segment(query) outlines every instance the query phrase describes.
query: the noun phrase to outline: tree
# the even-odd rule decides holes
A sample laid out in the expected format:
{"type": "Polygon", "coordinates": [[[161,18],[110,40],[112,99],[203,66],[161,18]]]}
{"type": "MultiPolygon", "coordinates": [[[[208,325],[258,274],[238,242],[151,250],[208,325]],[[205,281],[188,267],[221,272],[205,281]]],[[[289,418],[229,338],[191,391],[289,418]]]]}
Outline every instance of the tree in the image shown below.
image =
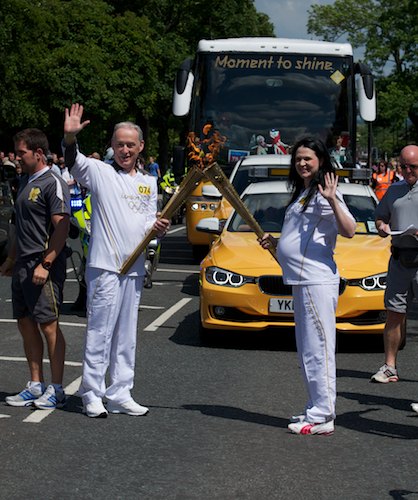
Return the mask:
{"type": "MultiPolygon", "coordinates": [[[[395,2],[388,0],[336,0],[333,5],[314,5],[309,9],[308,32],[332,42],[345,37],[355,48],[364,47],[364,58],[377,75],[378,107],[378,125],[391,127],[395,130],[404,130],[403,125],[408,116],[418,128],[418,122],[415,110],[418,103],[418,74],[417,70],[418,54],[418,2],[414,0],[399,0],[395,2]]],[[[417,138],[415,129],[415,142],[417,138]]]]}
{"type": "Polygon", "coordinates": [[[183,0],[177,3],[170,0],[41,0],[32,3],[25,0],[1,0],[0,9],[0,136],[9,137],[19,128],[30,126],[40,127],[47,131],[55,150],[58,150],[62,131],[63,109],[72,102],[81,102],[91,123],[80,137],[84,151],[103,150],[115,122],[127,119],[136,120],[144,129],[148,153],[155,154],[156,149],[164,167],[169,161],[169,138],[178,125],[171,113],[172,89],[177,69],[183,60],[194,53],[198,39],[204,38],[252,35],[272,35],[273,29],[266,15],[257,13],[252,0],[231,0],[227,3],[216,0],[210,4],[201,0],[183,0]],[[149,130],[156,130],[159,138],[153,143],[154,134],[150,134],[149,130]]]}
{"type": "Polygon", "coordinates": [[[138,17],[130,13],[120,16],[114,16],[112,6],[101,0],[41,0],[35,3],[29,3],[24,0],[3,0],[0,7],[3,23],[0,29],[1,65],[0,121],[2,130],[10,131],[30,125],[48,129],[53,144],[57,147],[61,136],[64,107],[75,101],[83,103],[92,122],[80,138],[87,150],[101,150],[115,121],[148,117],[153,111],[157,94],[155,90],[158,62],[158,48],[147,18],[138,17]]]}
{"type": "MultiPolygon", "coordinates": [[[[209,39],[244,36],[273,36],[273,27],[267,16],[256,11],[253,0],[230,0],[226,2],[219,0],[215,0],[210,3],[200,0],[184,0],[177,2],[170,0],[127,0],[123,2],[115,0],[110,2],[117,13],[123,14],[128,11],[146,14],[155,33],[155,39],[158,46],[160,55],[157,78],[155,111],[150,118],[150,128],[158,131],[158,156],[161,167],[168,166],[170,156],[169,137],[172,127],[180,128],[179,121],[174,119],[171,112],[173,86],[176,73],[181,63],[185,58],[193,56],[199,40],[203,38],[209,39]]],[[[157,147],[151,143],[151,148],[157,147]]]]}

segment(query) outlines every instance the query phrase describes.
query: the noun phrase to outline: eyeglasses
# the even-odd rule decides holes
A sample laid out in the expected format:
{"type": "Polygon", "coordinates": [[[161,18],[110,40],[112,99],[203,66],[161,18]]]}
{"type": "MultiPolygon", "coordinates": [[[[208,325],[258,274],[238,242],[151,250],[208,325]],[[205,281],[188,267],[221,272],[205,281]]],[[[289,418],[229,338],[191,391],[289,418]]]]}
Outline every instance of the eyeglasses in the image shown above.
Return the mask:
{"type": "Polygon", "coordinates": [[[409,169],[414,169],[418,168],[418,165],[408,164],[401,164],[401,168],[404,169],[411,168],[409,169]]]}

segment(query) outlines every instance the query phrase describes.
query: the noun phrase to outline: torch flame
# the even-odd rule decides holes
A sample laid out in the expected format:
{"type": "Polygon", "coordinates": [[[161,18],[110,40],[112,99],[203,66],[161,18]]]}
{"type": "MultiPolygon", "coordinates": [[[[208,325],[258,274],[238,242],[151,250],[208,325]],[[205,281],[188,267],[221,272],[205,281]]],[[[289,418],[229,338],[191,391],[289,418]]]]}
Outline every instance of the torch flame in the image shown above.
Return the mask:
{"type": "Polygon", "coordinates": [[[202,170],[207,166],[215,162],[218,155],[227,138],[221,135],[218,130],[214,129],[212,124],[209,123],[204,125],[202,130],[204,139],[202,139],[193,132],[189,132],[187,140],[188,152],[188,157],[190,161],[202,170]]]}

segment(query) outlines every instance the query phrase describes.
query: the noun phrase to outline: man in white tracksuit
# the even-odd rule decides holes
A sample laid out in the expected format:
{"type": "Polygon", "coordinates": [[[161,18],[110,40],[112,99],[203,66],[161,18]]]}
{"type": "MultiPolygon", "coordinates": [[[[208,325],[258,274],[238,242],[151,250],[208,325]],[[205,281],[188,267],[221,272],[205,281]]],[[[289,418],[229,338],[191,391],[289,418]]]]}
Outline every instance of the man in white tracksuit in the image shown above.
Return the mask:
{"type": "Polygon", "coordinates": [[[137,159],[144,146],[141,128],[129,121],[116,124],[112,138],[112,147],[114,151],[114,161],[111,165],[84,155],[77,148],[76,135],[91,122],[82,120],[83,106],[74,103],[65,113],[64,134],[64,151],[66,164],[77,181],[90,190],[92,203],[91,236],[86,272],[88,320],[83,367],[83,375],[79,393],[83,400],[84,412],[90,417],[106,417],[108,413],[124,413],[137,416],[146,414],[149,409],[134,402],[130,392],[133,386],[136,349],[137,316],[145,272],[143,255],[141,255],[125,275],[120,274],[120,268],[149,230],[153,227],[161,238],[170,226],[167,219],[156,219],[157,205],[157,186],[155,178],[138,168],[137,159]],[[109,369],[109,384],[106,388],[106,373],[109,369]],[[104,399],[107,403],[107,409],[103,403],[104,399]]]}

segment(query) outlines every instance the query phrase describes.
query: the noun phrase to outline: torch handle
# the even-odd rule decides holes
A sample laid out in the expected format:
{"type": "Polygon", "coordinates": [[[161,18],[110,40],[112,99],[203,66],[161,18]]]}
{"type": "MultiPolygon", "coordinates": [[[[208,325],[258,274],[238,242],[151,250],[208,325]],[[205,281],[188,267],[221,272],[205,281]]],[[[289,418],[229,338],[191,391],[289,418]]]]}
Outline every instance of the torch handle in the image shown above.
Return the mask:
{"type": "MultiPolygon", "coordinates": [[[[252,214],[244,204],[233,186],[219,165],[215,162],[204,169],[203,173],[217,188],[221,193],[244,220],[260,240],[263,237],[265,233],[252,214]]],[[[277,258],[275,248],[269,245],[268,250],[277,262],[277,258]]]]}
{"type": "MultiPolygon", "coordinates": [[[[162,210],[159,218],[164,218],[170,220],[196,186],[196,184],[203,178],[203,174],[197,167],[192,167],[180,185],[178,190],[171,198],[162,210]]],[[[154,229],[150,229],[146,234],[144,238],[122,265],[120,271],[121,274],[126,274],[140,255],[142,254],[152,239],[156,237],[157,233],[154,229]]]]}

